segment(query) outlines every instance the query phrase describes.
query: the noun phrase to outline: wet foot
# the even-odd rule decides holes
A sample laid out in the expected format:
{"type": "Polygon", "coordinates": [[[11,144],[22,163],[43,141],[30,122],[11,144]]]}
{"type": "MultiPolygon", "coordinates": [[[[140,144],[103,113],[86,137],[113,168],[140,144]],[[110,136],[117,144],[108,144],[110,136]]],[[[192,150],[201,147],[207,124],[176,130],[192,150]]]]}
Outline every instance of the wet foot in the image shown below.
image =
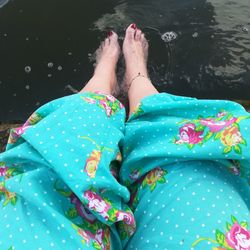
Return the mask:
{"type": "Polygon", "coordinates": [[[143,76],[148,77],[147,67],[148,51],[148,43],[146,39],[144,34],[141,30],[137,28],[135,24],[131,24],[127,29],[123,45],[123,53],[125,58],[126,66],[125,81],[128,88],[129,88],[132,80],[139,74],[143,76]]]}
{"type": "Polygon", "coordinates": [[[110,93],[115,93],[117,88],[116,67],[117,62],[120,54],[120,47],[118,41],[118,36],[115,32],[111,31],[110,30],[108,37],[103,41],[98,49],[97,48],[96,55],[96,65],[94,75],[92,79],[94,78],[94,80],[99,82],[101,84],[105,84],[109,86],[106,86],[110,89],[110,93]]]}

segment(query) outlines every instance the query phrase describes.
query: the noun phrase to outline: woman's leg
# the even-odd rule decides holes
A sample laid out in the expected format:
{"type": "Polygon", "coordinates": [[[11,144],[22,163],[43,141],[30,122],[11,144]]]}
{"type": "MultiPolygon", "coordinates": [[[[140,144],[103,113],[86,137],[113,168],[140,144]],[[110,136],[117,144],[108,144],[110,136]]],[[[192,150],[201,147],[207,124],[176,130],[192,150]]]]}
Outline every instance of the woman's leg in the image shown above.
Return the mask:
{"type": "MultiPolygon", "coordinates": [[[[139,101],[141,107],[130,118],[126,125],[123,149],[123,162],[120,172],[120,180],[128,186],[131,191],[131,197],[130,204],[137,222],[137,229],[133,236],[123,241],[123,249],[153,249],[174,250],[189,249],[197,250],[204,249],[228,250],[237,249],[250,249],[250,229],[249,225],[250,215],[250,191],[250,168],[249,143],[250,115],[239,105],[230,101],[198,100],[194,98],[176,96],[165,93],[155,95],[151,84],[142,77],[133,78],[139,73],[132,68],[139,69],[141,74],[146,74],[145,65],[140,67],[142,60],[138,61],[133,65],[127,58],[124,50],[127,68],[127,78],[134,80],[129,91],[131,112],[139,101]],[[140,99],[150,94],[150,96],[141,100],[140,99]]],[[[136,58],[139,52],[135,48],[139,47],[138,42],[134,42],[130,36],[130,44],[123,43],[125,49],[127,45],[129,58],[136,58]]],[[[131,35],[133,26],[127,29],[126,39],[131,35]]],[[[129,85],[132,80],[127,80],[129,85]]],[[[135,35],[140,31],[136,30],[135,35]]]]}
{"type": "Polygon", "coordinates": [[[108,36],[102,43],[96,52],[96,57],[97,65],[93,76],[86,85],[79,93],[86,92],[92,92],[99,91],[106,94],[110,94],[114,92],[117,83],[116,74],[115,69],[116,71],[116,66],[120,53],[120,47],[118,41],[118,35],[114,32],[110,31],[108,36]]]}
{"type": "Polygon", "coordinates": [[[158,93],[158,92],[151,82],[149,78],[147,69],[148,47],[148,43],[144,35],[141,30],[137,28],[135,24],[131,24],[127,29],[125,39],[123,45],[123,51],[125,59],[126,65],[125,81],[128,88],[129,88],[128,93],[130,109],[130,115],[143,97],[147,97],[146,96],[158,93]]]}

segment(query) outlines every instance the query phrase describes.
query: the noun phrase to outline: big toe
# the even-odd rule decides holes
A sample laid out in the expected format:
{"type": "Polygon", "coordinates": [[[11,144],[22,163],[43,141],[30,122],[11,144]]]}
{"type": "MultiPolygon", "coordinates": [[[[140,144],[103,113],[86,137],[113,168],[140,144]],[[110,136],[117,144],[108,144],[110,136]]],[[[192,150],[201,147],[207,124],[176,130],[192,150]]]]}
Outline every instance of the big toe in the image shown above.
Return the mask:
{"type": "Polygon", "coordinates": [[[135,24],[131,24],[131,26],[130,24],[126,30],[126,34],[125,39],[132,40],[136,39],[135,38],[136,30],[136,26],[135,24]]]}

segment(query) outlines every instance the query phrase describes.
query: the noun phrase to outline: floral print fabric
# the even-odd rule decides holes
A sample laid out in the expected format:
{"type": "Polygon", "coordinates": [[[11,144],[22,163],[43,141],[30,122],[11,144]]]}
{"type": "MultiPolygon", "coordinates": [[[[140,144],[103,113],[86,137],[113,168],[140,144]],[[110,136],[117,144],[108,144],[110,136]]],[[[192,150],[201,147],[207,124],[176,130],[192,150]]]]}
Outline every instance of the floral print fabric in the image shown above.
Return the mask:
{"type": "Polygon", "coordinates": [[[121,161],[121,154],[118,145],[123,138],[125,111],[121,103],[112,96],[99,93],[78,94],[58,99],[46,104],[34,112],[23,126],[11,131],[6,151],[0,155],[0,218],[2,225],[0,231],[0,249],[96,249],[100,250],[121,249],[121,241],[115,225],[119,225],[119,230],[126,232],[127,237],[131,236],[135,229],[135,221],[132,212],[126,204],[130,196],[128,189],[117,182],[118,173],[121,161]]]}
{"type": "Polygon", "coordinates": [[[131,195],[129,204],[134,214],[137,225],[136,231],[130,239],[123,241],[124,249],[161,249],[224,250],[239,249],[250,250],[249,232],[250,214],[250,157],[249,152],[250,134],[250,115],[243,107],[236,103],[228,101],[210,100],[201,100],[162,93],[143,98],[126,123],[123,150],[123,162],[120,173],[120,178],[123,184],[129,188],[131,195]]]}
{"type": "Polygon", "coordinates": [[[165,94],[157,94],[144,98],[126,123],[124,106],[112,96],[99,93],[78,94],[54,100],[35,111],[23,126],[12,130],[10,136],[6,152],[0,154],[0,222],[0,249],[50,249],[96,249],[101,250],[118,249],[174,249],[249,250],[249,204],[250,162],[249,147],[250,115],[238,104],[226,101],[202,100],[165,94]]]}

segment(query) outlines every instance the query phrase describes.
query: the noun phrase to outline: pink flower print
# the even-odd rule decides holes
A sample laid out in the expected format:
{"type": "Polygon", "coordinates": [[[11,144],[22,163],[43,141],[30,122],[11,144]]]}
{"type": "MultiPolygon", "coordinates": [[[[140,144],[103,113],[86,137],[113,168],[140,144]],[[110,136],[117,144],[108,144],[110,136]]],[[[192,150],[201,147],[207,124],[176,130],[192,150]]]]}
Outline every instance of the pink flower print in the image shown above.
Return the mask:
{"type": "Polygon", "coordinates": [[[90,239],[89,234],[88,236],[87,231],[86,233],[83,229],[79,228],[78,229],[77,231],[80,236],[86,241],[87,245],[89,245],[90,239]]]}
{"type": "Polygon", "coordinates": [[[110,117],[112,112],[112,110],[107,104],[105,100],[100,100],[100,104],[105,110],[108,117],[110,117]]]}
{"type": "Polygon", "coordinates": [[[240,169],[233,165],[233,166],[230,167],[230,172],[235,175],[238,176],[240,175],[240,169]]]}
{"type": "Polygon", "coordinates": [[[226,240],[229,246],[237,250],[250,250],[250,231],[248,231],[244,228],[239,225],[238,223],[234,223],[234,224],[230,230],[231,231],[226,234],[226,240]]]}
{"type": "Polygon", "coordinates": [[[124,107],[124,106],[120,101],[119,104],[120,109],[123,109],[124,107]]]}
{"type": "Polygon", "coordinates": [[[103,200],[100,196],[93,192],[89,190],[84,192],[84,196],[87,200],[88,198],[88,208],[95,211],[99,214],[106,220],[108,220],[109,216],[107,212],[108,212],[111,207],[108,203],[103,200]]]}
{"type": "Polygon", "coordinates": [[[201,136],[203,133],[203,131],[195,131],[196,127],[196,125],[191,123],[187,123],[179,129],[179,132],[180,140],[176,141],[175,143],[179,144],[186,143],[192,144],[196,144],[202,141],[202,137],[201,136]]]}
{"type": "Polygon", "coordinates": [[[133,180],[137,180],[138,179],[140,175],[140,171],[138,170],[133,170],[133,172],[128,176],[133,180]]]}
{"type": "Polygon", "coordinates": [[[227,115],[229,113],[224,111],[223,112],[219,112],[217,115],[217,117],[223,117],[227,115]]]}
{"type": "Polygon", "coordinates": [[[126,224],[131,225],[135,225],[135,222],[134,217],[131,213],[120,211],[119,210],[116,214],[117,221],[124,221],[126,224]]]}
{"type": "Polygon", "coordinates": [[[87,220],[89,223],[93,224],[96,219],[96,218],[89,210],[85,208],[77,196],[73,193],[72,193],[70,197],[70,200],[72,204],[74,204],[78,214],[83,218],[87,220]]]}
{"type": "Polygon", "coordinates": [[[106,95],[107,100],[108,100],[113,103],[116,101],[116,98],[111,95],[106,95]]]}
{"type": "Polygon", "coordinates": [[[5,176],[7,172],[8,168],[9,167],[4,166],[2,167],[0,167],[0,176],[5,176]]]}
{"type": "Polygon", "coordinates": [[[24,125],[15,129],[14,130],[15,135],[18,137],[20,137],[25,131],[29,126],[29,125],[24,124],[24,125]]]}
{"type": "Polygon", "coordinates": [[[94,238],[101,247],[101,249],[105,249],[105,247],[103,243],[104,234],[104,230],[102,229],[98,229],[95,236],[94,237],[94,238]]]}
{"type": "Polygon", "coordinates": [[[215,121],[212,119],[201,119],[200,122],[202,125],[209,127],[210,131],[213,132],[218,132],[226,127],[227,127],[234,123],[235,121],[236,123],[237,118],[233,117],[229,120],[225,121],[215,121]]]}
{"type": "Polygon", "coordinates": [[[87,102],[91,104],[95,104],[97,102],[93,99],[88,97],[84,97],[84,100],[87,102]]]}

